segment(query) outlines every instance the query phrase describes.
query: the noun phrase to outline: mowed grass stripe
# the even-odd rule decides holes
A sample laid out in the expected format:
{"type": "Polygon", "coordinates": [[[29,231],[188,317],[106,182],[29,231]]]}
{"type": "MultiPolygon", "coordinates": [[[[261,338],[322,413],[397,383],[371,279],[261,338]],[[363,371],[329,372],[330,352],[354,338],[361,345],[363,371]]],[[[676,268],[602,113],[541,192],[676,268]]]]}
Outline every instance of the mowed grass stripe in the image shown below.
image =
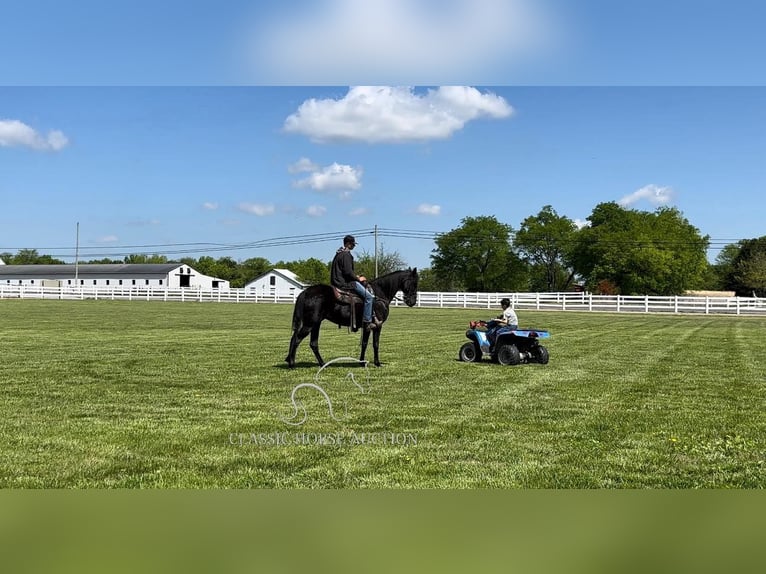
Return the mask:
{"type": "MultiPolygon", "coordinates": [[[[551,329],[549,365],[463,364],[456,360],[468,321],[496,314],[495,310],[394,308],[382,334],[380,370],[334,365],[323,371],[318,380],[331,396],[338,420],[330,419],[324,397],[304,389],[299,394],[310,416],[299,432],[344,435],[392,432],[417,437],[417,445],[231,445],[231,433],[297,432],[283,421],[291,415],[290,393],[297,384],[313,382],[317,367],[306,340],[300,347],[295,371],[284,368],[293,307],[281,305],[82,301],[0,301],[0,487],[290,488],[295,487],[356,488],[579,487],[764,487],[764,318],[653,315],[622,315],[519,311],[522,325],[551,329]],[[346,377],[350,371],[364,388],[364,394],[346,377]]],[[[359,354],[359,337],[328,323],[322,329],[319,345],[326,360],[359,354]]]]}

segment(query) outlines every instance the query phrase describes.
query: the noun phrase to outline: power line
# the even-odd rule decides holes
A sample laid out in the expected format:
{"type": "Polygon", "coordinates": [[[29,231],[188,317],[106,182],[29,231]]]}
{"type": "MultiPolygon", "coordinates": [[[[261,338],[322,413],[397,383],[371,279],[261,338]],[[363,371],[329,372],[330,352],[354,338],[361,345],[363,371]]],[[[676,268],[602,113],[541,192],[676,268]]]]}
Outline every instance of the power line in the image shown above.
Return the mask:
{"type": "MultiPolygon", "coordinates": [[[[242,243],[198,242],[80,247],[81,255],[93,258],[124,257],[137,254],[136,250],[145,255],[184,255],[200,253],[217,253],[227,251],[253,250],[337,241],[345,234],[352,234],[358,237],[375,237],[375,228],[308,234],[280,236],[242,243]]],[[[448,234],[459,239],[479,239],[488,240],[492,243],[507,243],[491,237],[483,237],[457,229],[447,232],[431,230],[384,228],[377,228],[378,237],[434,241],[448,234]]],[[[703,239],[686,241],[669,239],[610,239],[608,244],[626,247],[698,247],[703,239]]],[[[57,257],[73,258],[73,246],[17,247],[0,247],[0,251],[19,251],[27,249],[34,249],[38,251],[58,252],[57,257]]],[[[721,238],[708,238],[707,250],[721,250],[729,245],[737,243],[743,239],[721,238]]],[[[569,244],[580,240],[557,240],[553,243],[569,244]]],[[[593,243],[600,243],[599,238],[592,238],[593,243]]]]}

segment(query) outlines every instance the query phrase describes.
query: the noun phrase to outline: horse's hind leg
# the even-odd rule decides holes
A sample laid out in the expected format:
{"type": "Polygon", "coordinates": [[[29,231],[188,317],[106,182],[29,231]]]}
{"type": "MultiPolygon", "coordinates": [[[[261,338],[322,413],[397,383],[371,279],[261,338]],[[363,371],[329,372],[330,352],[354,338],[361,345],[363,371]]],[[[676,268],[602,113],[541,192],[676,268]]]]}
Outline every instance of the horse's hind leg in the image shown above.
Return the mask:
{"type": "Polygon", "coordinates": [[[302,326],[301,328],[294,331],[290,341],[289,350],[288,354],[285,360],[290,368],[295,368],[295,358],[298,347],[300,343],[311,331],[310,327],[302,326]]]}
{"type": "Polygon", "coordinates": [[[319,333],[320,329],[321,323],[316,323],[311,329],[311,336],[309,344],[320,366],[324,366],[324,362],[320,354],[318,344],[319,333]]]}

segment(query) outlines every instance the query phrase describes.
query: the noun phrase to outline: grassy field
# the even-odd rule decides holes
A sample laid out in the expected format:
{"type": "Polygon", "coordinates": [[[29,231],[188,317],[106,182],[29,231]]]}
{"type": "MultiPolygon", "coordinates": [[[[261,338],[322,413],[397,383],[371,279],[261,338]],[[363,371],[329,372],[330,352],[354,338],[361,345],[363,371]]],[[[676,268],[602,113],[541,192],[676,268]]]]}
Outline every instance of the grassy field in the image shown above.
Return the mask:
{"type": "MultiPolygon", "coordinates": [[[[551,329],[549,365],[463,364],[456,359],[469,320],[488,317],[489,311],[394,308],[382,334],[381,369],[335,364],[318,373],[306,339],[298,351],[298,369],[284,368],[292,307],[279,305],[85,301],[81,302],[0,300],[0,488],[238,488],[261,487],[284,488],[761,488],[766,486],[766,318],[519,312],[522,325],[551,329]],[[317,382],[330,398],[337,420],[330,417],[324,396],[307,386],[296,391],[306,410],[307,420],[300,426],[285,423],[293,413],[291,394],[298,384],[317,382]]],[[[358,354],[359,337],[328,323],[323,327],[319,345],[326,360],[358,354]]]]}

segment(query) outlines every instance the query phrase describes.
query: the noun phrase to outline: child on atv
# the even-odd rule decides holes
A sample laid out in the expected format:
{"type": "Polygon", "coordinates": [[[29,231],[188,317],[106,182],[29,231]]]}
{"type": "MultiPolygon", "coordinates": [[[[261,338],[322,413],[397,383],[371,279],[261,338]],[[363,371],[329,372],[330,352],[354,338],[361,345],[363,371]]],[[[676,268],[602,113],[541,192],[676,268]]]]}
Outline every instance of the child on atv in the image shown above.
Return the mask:
{"type": "Polygon", "coordinates": [[[518,328],[518,318],[515,311],[511,306],[510,298],[503,298],[500,302],[503,313],[488,323],[487,337],[494,345],[494,340],[497,330],[503,327],[508,326],[514,329],[518,328]]]}

